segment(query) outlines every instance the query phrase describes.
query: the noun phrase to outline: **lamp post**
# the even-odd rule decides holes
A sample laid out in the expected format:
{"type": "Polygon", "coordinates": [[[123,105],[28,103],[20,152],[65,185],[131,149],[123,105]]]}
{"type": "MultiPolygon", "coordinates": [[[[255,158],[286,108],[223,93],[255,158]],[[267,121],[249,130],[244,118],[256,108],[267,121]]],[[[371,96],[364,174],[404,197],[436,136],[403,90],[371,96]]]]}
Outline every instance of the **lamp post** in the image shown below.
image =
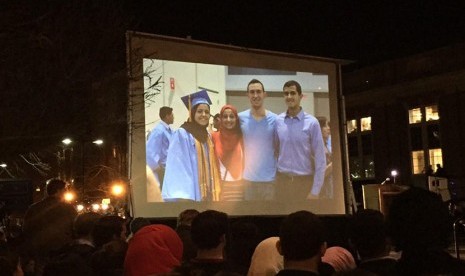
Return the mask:
{"type": "MultiPolygon", "coordinates": [[[[62,140],[62,149],[58,156],[58,160],[59,164],[62,168],[60,173],[60,177],[70,183],[75,183],[79,188],[83,188],[86,183],[86,164],[88,163],[87,156],[87,151],[86,147],[90,145],[95,146],[100,148],[104,144],[104,140],[99,138],[94,140],[81,137],[77,139],[73,139],[69,137],[67,137],[62,140]],[[77,161],[73,153],[76,149],[78,152],[77,161]]],[[[100,156],[98,162],[102,162],[100,156]]]]}
{"type": "Polygon", "coordinates": [[[58,160],[59,164],[62,169],[59,174],[60,178],[64,180],[69,183],[71,183],[72,177],[72,170],[73,162],[72,164],[73,157],[72,159],[73,151],[73,140],[67,137],[61,141],[62,145],[61,152],[59,152],[58,156],[58,160]]]}
{"type": "Polygon", "coordinates": [[[391,171],[391,175],[393,178],[393,182],[395,185],[396,181],[396,177],[398,174],[397,170],[393,170],[391,171]]]}
{"type": "Polygon", "coordinates": [[[124,217],[125,213],[124,206],[124,198],[126,194],[126,184],[121,181],[116,181],[114,182],[113,182],[110,188],[111,190],[111,194],[115,200],[114,205],[115,211],[114,209],[115,214],[124,217]]]}
{"type": "Polygon", "coordinates": [[[4,173],[2,172],[6,172],[9,176],[9,177],[14,178],[14,176],[8,171],[7,167],[8,167],[6,163],[0,163],[0,169],[1,167],[0,174],[0,175],[4,173]]]}

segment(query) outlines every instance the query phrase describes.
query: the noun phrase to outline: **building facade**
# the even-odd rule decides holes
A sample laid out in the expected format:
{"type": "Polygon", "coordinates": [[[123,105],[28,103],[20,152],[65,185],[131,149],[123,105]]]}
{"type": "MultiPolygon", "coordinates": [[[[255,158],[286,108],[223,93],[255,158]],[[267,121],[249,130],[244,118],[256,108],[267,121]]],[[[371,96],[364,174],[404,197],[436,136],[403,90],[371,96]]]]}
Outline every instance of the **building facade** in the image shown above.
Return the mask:
{"type": "Polygon", "coordinates": [[[354,70],[343,69],[343,92],[345,97],[348,143],[351,178],[354,184],[355,190],[360,190],[360,185],[368,183],[380,183],[388,177],[393,181],[390,171],[395,170],[399,173],[395,178],[397,183],[428,188],[427,176],[436,172],[438,164],[445,171],[440,173],[449,179],[449,184],[452,193],[460,197],[464,194],[461,188],[465,186],[465,146],[463,142],[465,138],[465,56],[465,44],[457,44],[431,51],[354,70]]]}

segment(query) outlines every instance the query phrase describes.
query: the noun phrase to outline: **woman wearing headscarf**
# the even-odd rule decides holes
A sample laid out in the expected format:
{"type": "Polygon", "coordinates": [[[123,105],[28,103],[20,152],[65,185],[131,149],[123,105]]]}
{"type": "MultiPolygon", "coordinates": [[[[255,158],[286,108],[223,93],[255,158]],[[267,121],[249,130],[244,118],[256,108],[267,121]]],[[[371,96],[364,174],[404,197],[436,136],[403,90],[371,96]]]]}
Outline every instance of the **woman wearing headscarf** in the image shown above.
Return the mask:
{"type": "Polygon", "coordinates": [[[244,199],[244,190],[242,182],[243,162],[243,146],[242,133],[239,122],[238,114],[236,108],[231,105],[226,105],[221,108],[219,119],[219,131],[212,133],[212,137],[215,147],[215,153],[217,157],[220,170],[220,174],[222,186],[222,191],[220,197],[221,201],[239,201],[244,199]]]}
{"type": "Polygon", "coordinates": [[[190,112],[189,120],[182,125],[172,136],[168,152],[165,174],[162,190],[162,196],[164,201],[178,201],[182,200],[203,201],[218,201],[220,193],[220,181],[219,172],[216,159],[214,152],[214,146],[210,135],[207,130],[210,117],[210,107],[211,101],[206,91],[203,90],[181,98],[190,112]]]}
{"type": "Polygon", "coordinates": [[[124,275],[129,276],[138,276],[155,275],[169,272],[175,267],[180,265],[182,259],[183,249],[183,243],[175,231],[168,226],[160,224],[154,224],[145,226],[138,231],[129,242],[124,264],[124,275]]]}
{"type": "Polygon", "coordinates": [[[329,146],[330,132],[330,128],[329,123],[326,117],[322,116],[320,117],[316,117],[319,122],[324,143],[326,159],[326,163],[325,176],[324,184],[321,191],[321,197],[326,198],[333,198],[333,192],[332,169],[332,156],[331,147],[329,146]]]}

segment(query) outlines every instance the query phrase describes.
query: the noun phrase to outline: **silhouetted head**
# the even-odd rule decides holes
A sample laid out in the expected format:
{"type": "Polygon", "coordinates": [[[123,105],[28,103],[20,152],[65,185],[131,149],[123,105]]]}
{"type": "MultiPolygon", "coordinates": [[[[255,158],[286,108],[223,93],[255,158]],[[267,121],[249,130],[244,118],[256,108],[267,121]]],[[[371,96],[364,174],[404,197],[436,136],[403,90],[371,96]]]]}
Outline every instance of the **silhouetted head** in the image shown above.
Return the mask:
{"type": "Polygon", "coordinates": [[[65,181],[56,178],[52,178],[46,182],[46,191],[48,196],[52,196],[60,194],[58,193],[64,191],[67,185],[65,181]]]}
{"type": "Polygon", "coordinates": [[[283,221],[280,228],[279,241],[281,249],[281,253],[284,257],[285,260],[291,260],[296,261],[309,259],[320,254],[323,254],[326,246],[325,229],[322,221],[318,217],[318,216],[308,211],[298,211],[287,216],[283,221]]]}
{"type": "Polygon", "coordinates": [[[228,217],[226,213],[221,212],[213,210],[208,210],[198,214],[192,221],[191,230],[192,240],[198,249],[211,249],[215,248],[222,242],[223,242],[228,231],[228,217]]]}
{"type": "Polygon", "coordinates": [[[451,227],[452,223],[446,204],[442,200],[439,195],[421,188],[411,187],[394,198],[390,206],[387,220],[389,232],[392,239],[393,243],[398,250],[441,250],[447,247],[449,244],[452,231],[451,227]]]}

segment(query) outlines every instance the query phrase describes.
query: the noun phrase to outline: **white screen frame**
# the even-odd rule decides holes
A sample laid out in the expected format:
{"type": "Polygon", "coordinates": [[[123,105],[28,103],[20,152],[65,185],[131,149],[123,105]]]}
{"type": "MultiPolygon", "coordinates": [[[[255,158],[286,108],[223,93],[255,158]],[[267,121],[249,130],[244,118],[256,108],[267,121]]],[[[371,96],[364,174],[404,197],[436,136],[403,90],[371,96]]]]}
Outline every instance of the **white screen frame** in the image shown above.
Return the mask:
{"type": "Polygon", "coordinates": [[[340,97],[338,91],[340,87],[339,68],[344,61],[332,59],[293,54],[252,49],[247,49],[238,47],[156,35],[133,32],[127,32],[127,57],[129,80],[129,89],[128,120],[129,124],[128,139],[128,163],[131,206],[132,217],[152,217],[161,218],[176,217],[182,211],[189,208],[194,208],[198,210],[215,209],[225,212],[232,216],[267,215],[284,215],[299,210],[308,210],[321,215],[346,214],[344,169],[341,146],[340,119],[340,97]],[[210,64],[292,71],[311,72],[328,76],[328,89],[332,129],[333,165],[334,199],[308,201],[308,205],[303,206],[291,201],[285,204],[272,201],[244,201],[239,204],[232,202],[167,202],[159,203],[147,201],[147,196],[145,162],[145,118],[144,103],[143,58],[210,64]]]}

